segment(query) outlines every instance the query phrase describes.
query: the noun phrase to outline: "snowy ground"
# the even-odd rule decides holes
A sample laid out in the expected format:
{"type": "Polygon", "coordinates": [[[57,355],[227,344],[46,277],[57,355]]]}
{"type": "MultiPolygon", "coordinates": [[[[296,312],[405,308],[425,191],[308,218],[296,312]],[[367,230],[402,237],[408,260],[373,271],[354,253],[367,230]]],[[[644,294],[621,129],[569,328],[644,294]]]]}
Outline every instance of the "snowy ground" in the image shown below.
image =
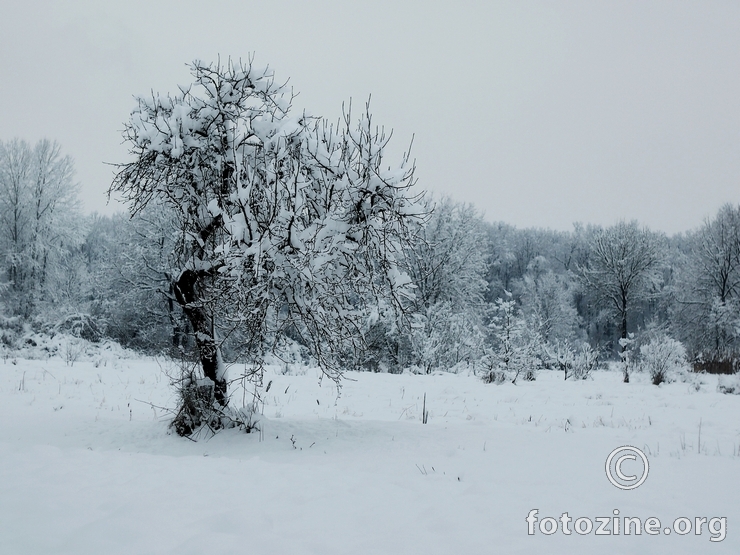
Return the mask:
{"type": "Polygon", "coordinates": [[[168,407],[174,403],[162,362],[105,356],[67,366],[61,358],[0,363],[0,554],[152,554],[250,553],[273,554],[558,554],[605,553],[653,554],[740,553],[740,396],[717,393],[717,378],[704,376],[699,390],[685,382],[653,387],[640,376],[624,385],[618,373],[600,372],[591,381],[563,383],[561,373],[542,372],[534,383],[485,385],[472,376],[441,374],[431,376],[348,374],[339,398],[333,382],[319,384],[314,370],[298,375],[269,374],[264,383],[272,382],[264,403],[263,433],[245,434],[230,430],[194,443],[167,433],[167,418],[147,403],[168,407]],[[678,517],[727,517],[725,541],[711,543],[707,528],[702,535],[609,536],[527,533],[526,515],[537,508],[540,518],[613,516],[657,517],[668,526],[678,517]],[[611,450],[627,443],[645,450],[651,465],[647,481],[638,490],[622,491],[609,484],[603,466],[611,450]],[[423,394],[430,414],[428,424],[421,424],[423,394]]]}

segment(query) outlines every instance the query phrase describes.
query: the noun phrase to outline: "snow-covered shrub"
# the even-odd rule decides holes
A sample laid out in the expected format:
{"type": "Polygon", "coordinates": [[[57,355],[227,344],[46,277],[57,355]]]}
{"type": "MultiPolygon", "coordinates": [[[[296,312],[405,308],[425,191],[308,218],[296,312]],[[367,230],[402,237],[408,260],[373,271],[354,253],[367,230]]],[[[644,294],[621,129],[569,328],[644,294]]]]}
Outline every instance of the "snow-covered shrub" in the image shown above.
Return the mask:
{"type": "Polygon", "coordinates": [[[66,316],[58,322],[54,328],[54,332],[60,332],[69,334],[74,336],[94,343],[100,341],[104,336],[102,323],[91,315],[83,313],[74,313],[66,316]]]}
{"type": "Polygon", "coordinates": [[[597,351],[590,347],[587,343],[583,343],[579,351],[568,341],[558,341],[553,345],[546,346],[545,351],[547,355],[549,367],[563,372],[565,381],[569,378],[578,379],[586,379],[590,376],[591,372],[597,369],[599,362],[599,355],[597,351]]]}
{"type": "MultiPolygon", "coordinates": [[[[521,350],[519,354],[518,361],[522,367],[518,375],[525,381],[536,381],[537,373],[543,366],[544,352],[544,344],[538,332],[526,326],[522,338],[521,350]]],[[[515,375],[513,382],[516,383],[517,376],[515,375]]]]}
{"type": "Polygon", "coordinates": [[[483,375],[483,382],[487,384],[492,383],[497,385],[501,385],[507,381],[508,377],[505,372],[498,369],[493,369],[483,375]]]}
{"type": "Polygon", "coordinates": [[[9,352],[17,349],[20,341],[20,338],[24,330],[23,322],[20,317],[5,317],[0,315],[0,349],[4,349],[4,352],[10,353],[9,352]]]}
{"type": "Polygon", "coordinates": [[[572,375],[576,354],[568,340],[563,341],[556,341],[554,345],[550,345],[545,348],[548,356],[548,366],[564,373],[564,380],[567,380],[572,375]]]}
{"type": "Polygon", "coordinates": [[[666,336],[662,336],[651,340],[640,347],[640,352],[641,358],[640,362],[641,368],[649,373],[651,380],[654,385],[658,385],[662,383],[671,381],[677,373],[682,373],[686,371],[688,366],[685,348],[680,342],[666,336]]]}
{"type": "Polygon", "coordinates": [[[740,374],[730,376],[720,376],[718,382],[717,390],[721,393],[725,394],[729,394],[740,395],[740,374]]]}
{"type": "Polygon", "coordinates": [[[239,409],[215,403],[215,383],[207,377],[198,378],[196,364],[183,362],[180,366],[180,376],[174,380],[172,385],[176,388],[179,398],[178,409],[170,425],[178,435],[189,437],[197,435],[200,430],[207,429],[214,433],[223,428],[239,428],[248,433],[259,429],[259,413],[256,402],[250,403],[243,408],[239,409]]]}
{"type": "Polygon", "coordinates": [[[364,347],[358,354],[357,360],[354,365],[359,369],[375,372],[391,372],[398,371],[399,367],[396,363],[397,357],[392,356],[399,353],[399,339],[398,334],[394,333],[393,327],[383,320],[375,319],[367,323],[363,331],[364,347]]]}
{"type": "Polygon", "coordinates": [[[181,436],[190,436],[204,425],[214,430],[221,428],[219,416],[216,412],[214,400],[214,382],[208,378],[198,378],[193,374],[189,374],[182,377],[179,383],[175,384],[179,398],[179,408],[170,426],[181,436]]]}
{"type": "Polygon", "coordinates": [[[445,301],[429,307],[424,315],[418,315],[410,336],[412,353],[416,364],[425,368],[427,373],[437,369],[448,370],[460,364],[477,360],[483,353],[485,336],[484,331],[478,323],[479,318],[471,312],[457,310],[451,302],[445,301]]]}
{"type": "Polygon", "coordinates": [[[31,360],[46,360],[51,358],[58,357],[70,366],[79,361],[90,361],[94,363],[107,365],[108,361],[141,357],[139,353],[126,349],[116,342],[104,339],[96,343],[92,343],[84,339],[61,333],[53,334],[41,332],[26,331],[18,341],[15,347],[10,350],[11,355],[31,360]]]}
{"type": "Polygon", "coordinates": [[[580,351],[575,354],[573,364],[573,379],[588,379],[593,371],[597,369],[599,364],[599,352],[586,343],[583,343],[581,347],[580,351]]]}
{"type": "Polygon", "coordinates": [[[76,337],[68,337],[62,348],[62,353],[66,366],[74,366],[74,363],[79,359],[80,355],[84,352],[85,348],[83,341],[76,337]]]}

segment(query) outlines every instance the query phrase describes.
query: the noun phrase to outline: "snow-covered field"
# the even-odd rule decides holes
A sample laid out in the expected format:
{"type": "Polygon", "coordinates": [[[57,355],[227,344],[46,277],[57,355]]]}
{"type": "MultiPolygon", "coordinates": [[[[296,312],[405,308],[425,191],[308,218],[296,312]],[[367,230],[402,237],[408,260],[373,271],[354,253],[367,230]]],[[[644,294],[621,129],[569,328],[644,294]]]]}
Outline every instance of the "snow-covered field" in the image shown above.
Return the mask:
{"type": "Polygon", "coordinates": [[[0,362],[0,554],[152,554],[250,553],[273,554],[565,554],[606,553],[653,554],[740,553],[740,396],[717,393],[717,377],[702,376],[700,387],[681,382],[655,387],[639,375],[625,385],[617,372],[599,372],[590,381],[564,382],[560,373],[541,372],[536,382],[486,386],[473,376],[446,374],[423,376],[348,373],[339,395],[332,381],[319,382],[315,369],[299,375],[268,374],[269,392],[264,395],[262,433],[246,434],[231,430],[193,442],[167,433],[168,417],[150,405],[171,406],[175,403],[165,374],[171,363],[105,355],[68,365],[60,358],[0,362]],[[679,517],[727,517],[726,539],[716,543],[705,526],[702,535],[563,535],[528,535],[526,516],[536,508],[540,519],[568,512],[572,518],[605,516],[658,517],[665,527],[679,517]],[[633,491],[618,490],[605,478],[605,458],[614,448],[627,444],[643,449],[651,462],[647,482],[633,491]],[[429,415],[426,426],[421,419],[424,394],[429,415]]]}

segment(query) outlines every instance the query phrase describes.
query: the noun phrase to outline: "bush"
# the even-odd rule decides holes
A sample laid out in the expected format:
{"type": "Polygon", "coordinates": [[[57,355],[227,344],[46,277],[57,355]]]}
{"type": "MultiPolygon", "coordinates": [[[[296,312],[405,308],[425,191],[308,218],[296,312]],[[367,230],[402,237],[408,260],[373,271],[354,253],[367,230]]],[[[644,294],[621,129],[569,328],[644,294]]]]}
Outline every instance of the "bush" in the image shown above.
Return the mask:
{"type": "Polygon", "coordinates": [[[574,379],[579,379],[584,380],[589,378],[592,372],[598,368],[599,360],[599,353],[588,344],[584,343],[581,348],[580,352],[576,353],[573,359],[573,370],[572,374],[574,379]]]}
{"type": "Polygon", "coordinates": [[[104,326],[100,321],[88,314],[82,313],[73,313],[63,318],[54,328],[55,333],[61,332],[95,343],[101,341],[104,336],[104,326]]]}
{"type": "Polygon", "coordinates": [[[685,372],[688,366],[685,349],[680,342],[666,336],[662,336],[654,339],[640,348],[641,360],[641,368],[649,373],[651,380],[654,385],[659,385],[662,383],[671,381],[677,373],[685,372]]]}
{"type": "Polygon", "coordinates": [[[721,376],[718,381],[718,385],[717,390],[721,393],[725,394],[729,394],[740,395],[740,376],[736,376],[730,377],[721,376]]]}
{"type": "Polygon", "coordinates": [[[485,331],[479,324],[479,315],[474,311],[461,311],[452,302],[444,301],[427,308],[424,314],[417,314],[409,337],[412,361],[417,365],[426,369],[426,374],[438,369],[448,370],[462,363],[469,363],[479,359],[484,351],[485,331]]]}
{"type": "Polygon", "coordinates": [[[572,376],[575,359],[575,351],[567,340],[562,342],[558,341],[553,345],[550,345],[551,349],[546,347],[546,351],[548,356],[548,367],[556,369],[563,372],[565,381],[572,376]]]}
{"type": "Polygon", "coordinates": [[[180,377],[173,381],[173,385],[177,389],[179,400],[174,419],[169,425],[179,436],[192,438],[196,437],[202,429],[206,429],[215,434],[218,430],[226,428],[238,428],[243,430],[247,433],[260,430],[259,421],[259,415],[256,401],[241,409],[235,409],[228,406],[222,406],[215,398],[215,383],[207,377],[198,377],[199,373],[196,364],[183,361],[180,366],[180,377]]]}
{"type": "Polygon", "coordinates": [[[179,406],[176,415],[170,426],[181,436],[190,436],[204,425],[214,430],[221,428],[220,418],[215,407],[214,382],[209,379],[196,379],[192,376],[188,376],[178,384],[179,406]]]}
{"type": "Polygon", "coordinates": [[[591,372],[598,368],[599,356],[598,352],[585,343],[581,347],[580,352],[577,352],[567,340],[563,342],[556,342],[554,346],[545,349],[549,359],[548,364],[550,368],[554,368],[563,372],[565,381],[569,378],[577,379],[586,379],[590,376],[591,372]]]}
{"type": "Polygon", "coordinates": [[[492,383],[498,385],[500,385],[507,381],[508,377],[506,372],[498,368],[491,368],[484,371],[482,378],[484,383],[488,384],[492,383]]]}
{"type": "Polygon", "coordinates": [[[5,317],[0,314],[0,351],[9,352],[17,349],[24,330],[23,322],[20,317],[5,317]]]}

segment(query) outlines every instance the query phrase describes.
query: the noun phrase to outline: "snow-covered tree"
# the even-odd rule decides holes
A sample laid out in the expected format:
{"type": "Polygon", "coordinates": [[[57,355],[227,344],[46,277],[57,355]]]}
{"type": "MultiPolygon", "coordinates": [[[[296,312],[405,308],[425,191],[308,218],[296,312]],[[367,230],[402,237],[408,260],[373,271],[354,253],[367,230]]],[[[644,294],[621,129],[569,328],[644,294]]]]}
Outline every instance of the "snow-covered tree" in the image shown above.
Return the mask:
{"type": "Polygon", "coordinates": [[[645,228],[640,228],[636,222],[626,222],[622,221],[614,226],[596,231],[591,239],[588,263],[579,270],[588,293],[592,295],[597,303],[615,317],[622,340],[628,337],[628,319],[639,303],[654,294],[662,278],[660,271],[664,255],[662,237],[645,228]]]}
{"type": "Polygon", "coordinates": [[[530,266],[530,270],[524,277],[519,286],[521,293],[522,313],[529,325],[537,330],[544,341],[550,343],[567,341],[574,342],[579,336],[580,319],[574,303],[574,296],[577,284],[569,273],[556,274],[548,268],[544,270],[536,268],[543,266],[543,257],[538,257],[530,266]]]}
{"type": "Polygon", "coordinates": [[[291,113],[292,91],[275,80],[273,71],[238,62],[207,64],[195,61],[191,67],[194,82],[174,95],[140,98],[123,132],[133,159],[121,165],[110,190],[122,194],[136,215],[154,199],[166,203],[176,216],[180,232],[177,245],[180,266],[174,276],[174,294],[193,327],[204,377],[213,384],[215,401],[222,406],[227,404],[227,379],[216,330],[219,325],[239,328],[244,334],[245,354],[259,367],[263,356],[288,329],[305,344],[327,374],[337,378],[343,358],[361,339],[361,330],[371,299],[383,297],[398,306],[409,292],[408,279],[397,267],[407,222],[419,212],[411,190],[414,169],[407,156],[392,170],[383,158],[389,137],[373,124],[368,108],[355,123],[349,109],[336,125],[304,113],[291,113]]]}
{"type": "Polygon", "coordinates": [[[92,216],[84,247],[86,275],[85,284],[86,296],[89,300],[83,308],[105,328],[107,335],[125,346],[150,351],[167,351],[178,353],[190,344],[185,331],[187,324],[173,293],[173,275],[178,262],[174,253],[177,231],[172,215],[161,203],[153,202],[133,218],[120,214],[109,216],[92,216]]]}
{"type": "Polygon", "coordinates": [[[428,221],[421,224],[406,254],[405,260],[409,275],[415,287],[415,298],[411,306],[415,317],[413,330],[410,337],[412,362],[429,371],[434,368],[450,368],[462,362],[472,363],[482,355],[485,338],[484,316],[486,307],[484,297],[487,286],[485,279],[486,267],[486,235],[482,219],[472,206],[455,203],[448,199],[443,199],[435,205],[428,221]]]}
{"type": "Polygon", "coordinates": [[[6,144],[0,143],[0,217],[3,254],[6,276],[14,291],[17,292],[24,286],[26,277],[24,260],[29,240],[30,215],[31,207],[30,197],[31,149],[25,141],[16,139],[6,144]]]}
{"type": "Polygon", "coordinates": [[[521,375],[528,380],[533,380],[542,363],[543,342],[537,331],[527,326],[527,322],[518,313],[516,303],[510,292],[505,292],[506,299],[498,298],[493,308],[493,314],[489,325],[493,341],[493,346],[482,360],[484,371],[483,380],[489,383],[501,383],[509,378],[514,384],[521,375]]]}
{"type": "Polygon", "coordinates": [[[693,356],[708,364],[729,364],[740,355],[740,208],[727,204],[720,209],[714,219],[706,221],[700,229],[688,238],[689,251],[680,261],[676,291],[676,301],[673,313],[672,327],[689,348],[693,356]]]}
{"type": "Polygon", "coordinates": [[[711,297],[715,297],[722,303],[740,297],[740,206],[725,204],[713,220],[705,222],[698,235],[693,249],[697,263],[697,281],[701,291],[711,297]]]}
{"type": "Polygon", "coordinates": [[[62,155],[59,144],[43,139],[33,147],[23,140],[15,139],[4,144],[0,142],[0,248],[2,252],[6,278],[9,284],[11,310],[27,318],[35,313],[40,302],[58,300],[57,294],[69,288],[64,286],[72,266],[67,263],[75,247],[81,243],[82,231],[78,208],[78,186],[74,181],[74,167],[71,157],[62,155]]]}

